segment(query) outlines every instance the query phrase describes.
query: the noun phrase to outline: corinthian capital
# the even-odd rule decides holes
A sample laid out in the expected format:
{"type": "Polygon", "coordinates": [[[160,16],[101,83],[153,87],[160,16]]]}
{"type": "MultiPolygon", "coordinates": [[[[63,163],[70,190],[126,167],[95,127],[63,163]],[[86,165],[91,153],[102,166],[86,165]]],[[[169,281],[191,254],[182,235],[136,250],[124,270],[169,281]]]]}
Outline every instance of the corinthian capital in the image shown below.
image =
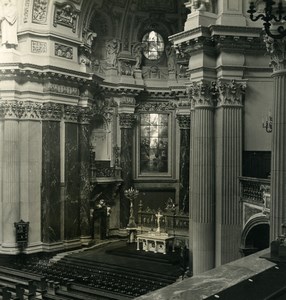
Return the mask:
{"type": "Polygon", "coordinates": [[[214,82],[206,82],[202,80],[198,82],[192,82],[188,89],[189,95],[195,107],[213,107],[216,93],[216,87],[214,82]]]}
{"type": "Polygon", "coordinates": [[[41,116],[43,120],[59,120],[62,118],[63,112],[62,105],[56,103],[52,103],[48,102],[49,103],[44,103],[41,109],[41,116]]]}
{"type": "Polygon", "coordinates": [[[23,104],[24,103],[16,100],[12,100],[14,101],[5,101],[0,103],[0,114],[2,118],[9,119],[17,119],[22,117],[24,109],[23,104]]]}
{"type": "Polygon", "coordinates": [[[246,88],[246,83],[244,82],[236,82],[235,80],[229,81],[218,80],[216,85],[217,89],[217,96],[218,106],[223,105],[227,105],[231,106],[242,105],[242,97],[245,92],[246,88]]]}
{"type": "Polygon", "coordinates": [[[179,114],[175,117],[177,118],[180,129],[190,129],[190,115],[180,114],[179,114]]]}
{"type": "Polygon", "coordinates": [[[285,70],[286,68],[286,38],[280,39],[274,39],[270,37],[267,35],[264,36],[264,41],[266,45],[266,48],[267,52],[270,56],[270,66],[272,66],[274,70],[274,71],[285,70]]]}

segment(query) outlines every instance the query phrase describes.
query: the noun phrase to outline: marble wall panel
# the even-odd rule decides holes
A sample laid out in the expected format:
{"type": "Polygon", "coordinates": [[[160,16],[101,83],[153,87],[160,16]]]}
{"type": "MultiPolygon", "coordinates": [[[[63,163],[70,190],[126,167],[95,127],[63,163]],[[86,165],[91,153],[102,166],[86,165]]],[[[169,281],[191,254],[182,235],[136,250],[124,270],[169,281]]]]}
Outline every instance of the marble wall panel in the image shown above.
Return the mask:
{"type": "Polygon", "coordinates": [[[42,204],[42,241],[46,243],[60,241],[60,230],[61,226],[60,221],[60,154],[60,123],[57,121],[43,121],[42,126],[42,188],[41,192],[42,204]]]}
{"type": "Polygon", "coordinates": [[[64,225],[64,239],[72,239],[80,237],[79,222],[79,188],[80,184],[79,161],[79,156],[78,133],[78,125],[73,123],[66,123],[65,126],[65,184],[66,190],[65,188],[64,225]]]}
{"type": "Polygon", "coordinates": [[[179,209],[185,212],[189,212],[189,174],[190,168],[189,170],[190,162],[190,129],[181,129],[180,132],[180,181],[179,202],[179,209]]]}

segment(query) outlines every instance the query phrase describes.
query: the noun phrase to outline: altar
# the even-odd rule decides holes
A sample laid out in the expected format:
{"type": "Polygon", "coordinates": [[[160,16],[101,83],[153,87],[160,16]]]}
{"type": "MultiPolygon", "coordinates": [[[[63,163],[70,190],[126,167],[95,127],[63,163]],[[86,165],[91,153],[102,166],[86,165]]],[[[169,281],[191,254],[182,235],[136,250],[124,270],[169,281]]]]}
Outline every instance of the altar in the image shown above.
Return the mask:
{"type": "Polygon", "coordinates": [[[144,233],[146,234],[141,234],[137,235],[137,250],[140,250],[140,244],[142,241],[142,246],[144,251],[149,252],[159,253],[166,254],[169,244],[172,243],[172,252],[174,252],[174,241],[175,237],[164,233],[144,233]]]}

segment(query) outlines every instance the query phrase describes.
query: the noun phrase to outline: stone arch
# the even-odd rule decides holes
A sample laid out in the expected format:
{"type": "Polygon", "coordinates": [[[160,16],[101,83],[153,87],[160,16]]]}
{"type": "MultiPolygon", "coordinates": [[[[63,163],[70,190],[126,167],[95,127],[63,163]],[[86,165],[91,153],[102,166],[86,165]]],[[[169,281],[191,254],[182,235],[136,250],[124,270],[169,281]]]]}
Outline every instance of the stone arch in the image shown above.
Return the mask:
{"type": "Polygon", "coordinates": [[[261,213],[254,215],[246,224],[243,230],[241,237],[241,251],[245,256],[263,249],[269,247],[269,226],[270,228],[269,218],[265,215],[261,213]]]}

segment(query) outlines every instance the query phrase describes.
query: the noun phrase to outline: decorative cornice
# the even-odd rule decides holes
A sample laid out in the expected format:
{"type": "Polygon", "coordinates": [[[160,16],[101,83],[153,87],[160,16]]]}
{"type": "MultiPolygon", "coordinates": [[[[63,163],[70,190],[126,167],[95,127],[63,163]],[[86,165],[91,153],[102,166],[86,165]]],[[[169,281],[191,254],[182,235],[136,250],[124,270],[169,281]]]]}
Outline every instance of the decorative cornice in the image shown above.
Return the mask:
{"type": "Polygon", "coordinates": [[[245,93],[246,87],[246,83],[244,82],[237,82],[234,80],[227,82],[223,80],[218,80],[216,84],[217,94],[217,106],[241,106],[242,104],[242,97],[245,93]]]}
{"type": "Polygon", "coordinates": [[[136,119],[135,118],[134,114],[125,113],[121,113],[120,115],[119,113],[119,123],[121,128],[133,128],[135,124],[136,119]]]}
{"type": "Polygon", "coordinates": [[[264,36],[264,41],[266,45],[266,49],[268,53],[270,56],[270,66],[274,68],[273,69],[274,71],[278,71],[285,70],[286,68],[286,38],[280,39],[274,39],[270,37],[267,35],[264,36]]]}
{"type": "Polygon", "coordinates": [[[180,129],[190,129],[191,122],[190,121],[190,115],[177,114],[176,118],[178,121],[178,122],[180,129]]]}

